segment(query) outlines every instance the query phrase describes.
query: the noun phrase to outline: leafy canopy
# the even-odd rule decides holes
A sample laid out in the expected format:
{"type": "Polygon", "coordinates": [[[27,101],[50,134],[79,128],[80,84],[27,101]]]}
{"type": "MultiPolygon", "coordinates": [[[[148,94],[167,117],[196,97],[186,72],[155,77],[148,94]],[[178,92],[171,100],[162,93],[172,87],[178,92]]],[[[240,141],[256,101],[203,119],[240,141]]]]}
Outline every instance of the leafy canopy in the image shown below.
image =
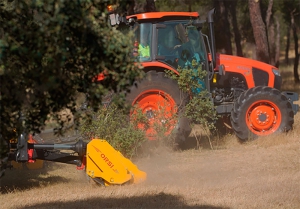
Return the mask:
{"type": "Polygon", "coordinates": [[[19,0],[8,6],[4,4],[0,8],[0,68],[1,90],[0,99],[1,135],[7,140],[16,135],[14,129],[18,129],[18,123],[20,110],[24,116],[26,129],[32,132],[38,132],[44,125],[50,114],[54,114],[67,107],[74,113],[76,109],[76,100],[78,92],[87,94],[89,99],[89,105],[95,109],[100,106],[101,98],[108,91],[122,92],[129,87],[136,78],[141,76],[142,72],[129,54],[133,51],[129,36],[125,36],[119,31],[109,26],[107,18],[106,7],[111,2],[100,0],[83,0],[79,1],[53,0],[44,1],[38,0],[19,0]],[[99,73],[105,73],[105,79],[100,83],[92,82],[99,73]]]}

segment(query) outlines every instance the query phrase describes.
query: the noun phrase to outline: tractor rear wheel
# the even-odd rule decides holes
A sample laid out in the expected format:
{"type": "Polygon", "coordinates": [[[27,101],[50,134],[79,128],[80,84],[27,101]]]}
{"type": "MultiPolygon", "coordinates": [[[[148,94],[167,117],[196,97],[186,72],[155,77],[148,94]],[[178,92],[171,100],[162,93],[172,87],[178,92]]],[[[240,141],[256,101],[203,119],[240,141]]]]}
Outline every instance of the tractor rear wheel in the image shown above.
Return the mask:
{"type": "Polygon", "coordinates": [[[276,89],[268,87],[259,86],[250,89],[242,93],[239,98],[235,101],[234,106],[231,113],[231,121],[232,127],[235,132],[237,136],[241,141],[245,141],[249,139],[255,139],[259,136],[264,136],[269,135],[276,132],[283,132],[291,130],[294,122],[294,115],[291,104],[287,98],[281,92],[276,89]]]}
{"type": "MultiPolygon", "coordinates": [[[[172,134],[174,134],[176,143],[180,145],[184,143],[191,131],[188,119],[182,116],[183,110],[188,100],[188,96],[180,90],[176,81],[166,77],[164,72],[149,71],[146,74],[145,78],[140,81],[138,81],[131,87],[130,92],[126,97],[128,103],[140,109],[143,114],[147,117],[148,123],[148,127],[141,126],[140,128],[146,129],[146,135],[149,140],[156,140],[158,135],[157,126],[164,126],[163,132],[165,136],[172,134]]],[[[131,115],[131,118],[134,118],[134,111],[131,115]]]]}

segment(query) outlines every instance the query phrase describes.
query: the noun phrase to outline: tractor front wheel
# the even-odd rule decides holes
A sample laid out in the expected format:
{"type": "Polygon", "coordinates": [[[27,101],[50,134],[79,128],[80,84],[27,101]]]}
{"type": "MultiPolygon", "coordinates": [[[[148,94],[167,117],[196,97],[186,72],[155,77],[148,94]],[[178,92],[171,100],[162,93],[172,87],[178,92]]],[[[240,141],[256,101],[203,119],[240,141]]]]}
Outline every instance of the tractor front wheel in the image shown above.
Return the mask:
{"type": "Polygon", "coordinates": [[[291,130],[294,122],[294,115],[291,104],[286,97],[281,92],[276,89],[268,87],[259,86],[250,89],[242,93],[239,98],[235,101],[233,109],[231,113],[231,121],[232,127],[235,132],[237,136],[241,141],[245,141],[251,139],[255,139],[259,136],[264,136],[269,135],[276,132],[283,132],[291,130]]]}
{"type": "MultiPolygon", "coordinates": [[[[175,139],[178,144],[183,143],[188,136],[191,130],[188,119],[182,116],[183,110],[187,102],[187,95],[180,90],[176,81],[166,77],[164,72],[150,71],[146,73],[146,77],[140,81],[138,81],[131,87],[130,92],[126,97],[127,102],[134,107],[139,109],[146,117],[149,125],[146,128],[144,124],[139,124],[139,128],[145,129],[148,140],[153,140],[157,139],[159,130],[164,132],[163,134],[166,136],[171,134],[175,134],[175,139]]],[[[134,119],[135,110],[131,114],[131,118],[134,119]]]]}

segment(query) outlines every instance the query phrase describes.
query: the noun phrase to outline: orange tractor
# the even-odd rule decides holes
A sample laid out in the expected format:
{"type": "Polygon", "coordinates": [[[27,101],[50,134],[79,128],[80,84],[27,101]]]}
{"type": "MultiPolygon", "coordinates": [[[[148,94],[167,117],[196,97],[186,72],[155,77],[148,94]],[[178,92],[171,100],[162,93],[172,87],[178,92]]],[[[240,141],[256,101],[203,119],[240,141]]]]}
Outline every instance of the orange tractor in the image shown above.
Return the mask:
{"type": "MultiPolygon", "coordinates": [[[[209,36],[202,33],[202,27],[206,21],[201,21],[198,12],[151,12],[132,15],[125,18],[111,12],[109,16],[111,25],[116,25],[128,27],[134,31],[135,37],[134,43],[137,49],[134,54],[143,66],[146,75],[143,80],[135,82],[127,96],[127,100],[130,104],[138,106],[147,117],[150,123],[156,120],[161,124],[168,120],[159,120],[157,112],[163,108],[167,109],[169,113],[178,113],[188,103],[188,96],[182,92],[176,81],[171,79],[165,75],[166,70],[179,74],[177,68],[193,68],[195,63],[207,72],[206,78],[201,81],[211,97],[218,115],[224,119],[228,118],[231,125],[238,138],[242,141],[292,129],[294,117],[300,107],[292,102],[299,100],[298,94],[293,92],[280,92],[282,79],[278,68],[262,62],[241,57],[220,54],[216,53],[213,21],[214,9],[209,12],[207,17],[209,36]]],[[[176,122],[170,126],[166,133],[175,132],[177,142],[182,143],[190,133],[189,119],[179,116],[176,122]]],[[[153,138],[154,128],[150,126],[147,131],[149,138],[153,138]]]]}

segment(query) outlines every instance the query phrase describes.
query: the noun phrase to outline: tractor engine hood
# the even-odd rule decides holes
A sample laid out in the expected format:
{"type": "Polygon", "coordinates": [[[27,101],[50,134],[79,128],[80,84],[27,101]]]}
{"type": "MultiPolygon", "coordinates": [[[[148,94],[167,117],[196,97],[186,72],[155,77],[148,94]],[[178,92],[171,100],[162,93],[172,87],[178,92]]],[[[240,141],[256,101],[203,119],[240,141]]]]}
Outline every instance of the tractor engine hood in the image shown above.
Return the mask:
{"type": "Polygon", "coordinates": [[[221,54],[217,54],[216,59],[216,70],[220,69],[221,65],[223,69],[223,74],[226,74],[226,72],[238,73],[243,75],[248,82],[248,89],[256,86],[267,86],[274,87],[280,90],[282,80],[279,69],[274,66],[259,61],[237,56],[227,55],[221,54]]]}

